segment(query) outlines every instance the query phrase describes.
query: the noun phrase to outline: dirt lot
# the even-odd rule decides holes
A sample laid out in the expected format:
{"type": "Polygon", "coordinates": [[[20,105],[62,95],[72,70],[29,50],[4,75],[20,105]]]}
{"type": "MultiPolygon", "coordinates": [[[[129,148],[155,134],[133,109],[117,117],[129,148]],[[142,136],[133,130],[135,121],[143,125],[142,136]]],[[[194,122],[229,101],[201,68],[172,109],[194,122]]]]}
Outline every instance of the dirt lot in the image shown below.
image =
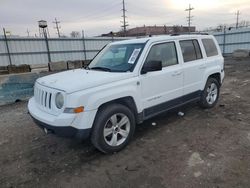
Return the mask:
{"type": "Polygon", "coordinates": [[[52,135],[46,136],[40,129],[36,127],[27,113],[27,102],[22,102],[11,105],[0,107],[0,187],[91,187],[95,188],[104,187],[112,188],[127,187],[153,187],[157,188],[166,187],[180,188],[189,187],[250,187],[250,60],[237,60],[227,59],[226,64],[226,76],[219,103],[214,109],[208,110],[201,109],[196,105],[180,109],[185,113],[185,117],[179,117],[176,112],[167,113],[138,126],[133,140],[127,148],[119,153],[111,155],[104,155],[96,150],[87,142],[83,143],[56,137],[52,135]],[[156,122],[156,126],[152,126],[152,122],[156,122]]]}

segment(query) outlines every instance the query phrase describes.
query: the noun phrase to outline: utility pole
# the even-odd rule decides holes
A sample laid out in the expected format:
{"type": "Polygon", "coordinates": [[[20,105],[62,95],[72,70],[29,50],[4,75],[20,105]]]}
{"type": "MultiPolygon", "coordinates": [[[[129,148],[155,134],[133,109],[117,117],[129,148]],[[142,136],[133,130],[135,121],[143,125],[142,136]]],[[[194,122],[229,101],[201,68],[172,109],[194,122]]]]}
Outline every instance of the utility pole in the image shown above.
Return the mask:
{"type": "Polygon", "coordinates": [[[87,59],[86,45],[85,37],[85,33],[83,29],[82,31],[82,35],[83,43],[84,57],[85,62],[87,59]]]}
{"type": "Polygon", "coordinates": [[[28,28],[26,32],[27,33],[27,37],[30,37],[30,32],[28,28]]]}
{"type": "Polygon", "coordinates": [[[237,18],[236,16],[236,29],[238,29],[239,25],[239,21],[240,11],[238,10],[236,14],[237,18]]]}
{"type": "Polygon", "coordinates": [[[54,29],[55,28],[57,30],[57,34],[60,39],[61,35],[60,37],[60,31],[61,27],[59,26],[60,22],[61,21],[57,21],[56,17],[54,22],[53,22],[55,25],[54,29]]]}
{"type": "Polygon", "coordinates": [[[46,28],[47,30],[48,38],[50,38],[50,33],[48,27],[46,28]]]}
{"type": "Polygon", "coordinates": [[[126,20],[127,16],[126,18],[126,10],[127,12],[125,5],[125,0],[123,0],[122,5],[123,3],[122,13],[123,11],[122,19],[123,17],[122,26],[121,27],[123,28],[124,36],[126,36],[127,28],[127,26],[129,26],[127,21],[126,20]]]}
{"type": "Polygon", "coordinates": [[[191,4],[189,4],[189,8],[184,11],[188,11],[188,15],[187,19],[188,23],[188,29],[190,34],[191,28],[190,30],[191,24],[191,23],[193,16],[191,16],[191,11],[195,9],[192,7],[191,8],[191,4]]]}

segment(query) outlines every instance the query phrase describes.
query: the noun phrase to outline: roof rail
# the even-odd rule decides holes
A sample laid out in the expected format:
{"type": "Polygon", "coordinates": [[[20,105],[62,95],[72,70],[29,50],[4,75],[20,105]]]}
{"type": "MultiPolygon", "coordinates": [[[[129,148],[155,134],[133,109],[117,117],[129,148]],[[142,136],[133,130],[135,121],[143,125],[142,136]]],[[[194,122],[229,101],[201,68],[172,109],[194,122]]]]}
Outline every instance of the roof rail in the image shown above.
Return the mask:
{"type": "Polygon", "coordinates": [[[182,32],[184,33],[174,33],[169,36],[174,36],[187,35],[194,35],[192,34],[197,35],[209,35],[209,33],[197,32],[189,32],[191,33],[187,32],[182,32]]]}

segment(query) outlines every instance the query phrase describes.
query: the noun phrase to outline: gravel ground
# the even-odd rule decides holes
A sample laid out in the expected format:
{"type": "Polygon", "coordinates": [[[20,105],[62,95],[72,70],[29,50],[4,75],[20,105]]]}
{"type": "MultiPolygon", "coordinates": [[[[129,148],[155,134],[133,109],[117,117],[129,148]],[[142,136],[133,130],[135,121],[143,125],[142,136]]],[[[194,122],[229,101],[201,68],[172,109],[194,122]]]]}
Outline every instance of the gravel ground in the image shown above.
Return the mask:
{"type": "Polygon", "coordinates": [[[167,113],[150,120],[138,126],[133,140],[125,150],[113,155],[104,155],[92,147],[88,142],[82,143],[72,140],[55,137],[54,135],[45,135],[32,121],[27,112],[27,101],[0,107],[0,187],[91,187],[95,188],[104,187],[110,188],[129,187],[153,187],[157,188],[166,187],[180,188],[191,187],[250,187],[250,59],[240,60],[226,59],[226,78],[222,88],[220,101],[215,108],[208,110],[203,110],[195,104],[181,109],[186,115],[183,117],[178,116],[176,112],[167,113]]]}

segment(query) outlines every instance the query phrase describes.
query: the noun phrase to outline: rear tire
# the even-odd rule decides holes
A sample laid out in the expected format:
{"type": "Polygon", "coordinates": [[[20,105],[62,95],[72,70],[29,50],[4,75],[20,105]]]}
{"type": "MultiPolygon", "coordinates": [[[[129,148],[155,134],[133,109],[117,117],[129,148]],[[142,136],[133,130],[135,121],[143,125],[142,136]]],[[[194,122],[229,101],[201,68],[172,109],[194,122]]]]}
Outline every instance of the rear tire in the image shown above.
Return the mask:
{"type": "Polygon", "coordinates": [[[98,112],[96,116],[91,136],[91,141],[94,146],[99,150],[104,153],[114,153],[119,151],[125,148],[133,136],[135,128],[135,119],[134,115],[129,108],[123,105],[119,104],[110,104],[112,105],[107,105],[101,108],[98,112]]]}
{"type": "Polygon", "coordinates": [[[218,80],[214,78],[209,78],[207,81],[206,85],[203,91],[202,92],[200,102],[200,106],[203,108],[213,108],[217,103],[219,98],[220,90],[220,86],[218,80]]]}

